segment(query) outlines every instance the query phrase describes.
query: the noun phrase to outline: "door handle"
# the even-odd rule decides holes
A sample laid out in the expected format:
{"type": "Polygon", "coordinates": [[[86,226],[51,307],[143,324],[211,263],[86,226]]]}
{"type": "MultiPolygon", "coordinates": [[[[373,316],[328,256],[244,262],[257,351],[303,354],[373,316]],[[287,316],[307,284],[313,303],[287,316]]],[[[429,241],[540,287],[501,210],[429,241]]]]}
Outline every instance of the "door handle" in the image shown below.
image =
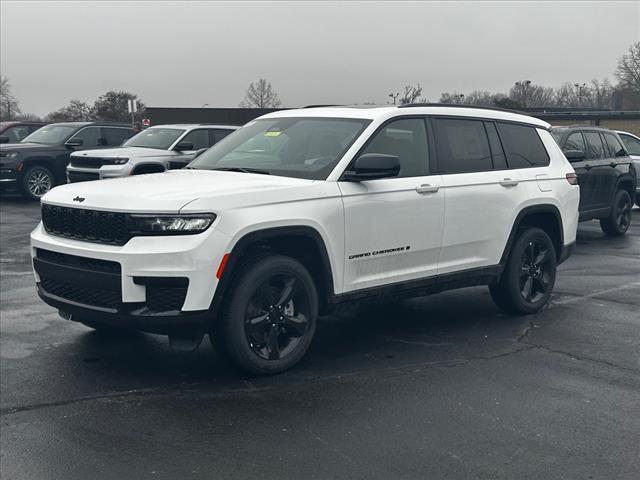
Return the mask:
{"type": "Polygon", "coordinates": [[[437,185],[424,184],[417,187],[415,188],[416,192],[420,194],[435,193],[439,190],[439,186],[437,185]]]}
{"type": "Polygon", "coordinates": [[[500,180],[500,185],[504,187],[513,187],[518,185],[520,181],[509,178],[506,178],[501,181],[500,180]]]}

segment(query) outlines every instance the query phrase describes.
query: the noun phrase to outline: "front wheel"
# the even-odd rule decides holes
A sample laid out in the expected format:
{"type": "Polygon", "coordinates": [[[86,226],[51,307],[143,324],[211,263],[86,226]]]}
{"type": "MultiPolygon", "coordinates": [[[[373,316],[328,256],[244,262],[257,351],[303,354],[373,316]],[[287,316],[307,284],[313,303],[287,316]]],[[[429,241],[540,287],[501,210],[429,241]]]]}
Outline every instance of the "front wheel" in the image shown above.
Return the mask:
{"type": "Polygon", "coordinates": [[[34,165],[36,166],[28,167],[22,176],[20,187],[24,196],[32,200],[38,200],[52,188],[55,186],[55,179],[53,173],[46,167],[39,165],[34,165]]]}
{"type": "Polygon", "coordinates": [[[314,336],[318,311],[318,297],[314,282],[306,268],[295,259],[278,255],[272,255],[244,265],[235,277],[230,289],[230,297],[226,304],[221,322],[211,334],[218,337],[216,343],[223,342],[225,352],[238,367],[252,374],[273,374],[282,372],[294,366],[306,353],[314,336]]]}
{"type": "Polygon", "coordinates": [[[620,236],[625,234],[629,227],[631,222],[631,215],[632,203],[630,194],[625,190],[619,190],[616,194],[609,214],[606,218],[600,219],[601,228],[606,235],[613,236],[620,236]]]}
{"type": "Polygon", "coordinates": [[[552,241],[546,232],[541,229],[532,227],[522,231],[517,237],[509,256],[505,269],[498,284],[489,286],[492,298],[499,307],[509,313],[520,314],[529,314],[537,312],[546,305],[549,300],[555,282],[556,270],[556,253],[552,241]]]}

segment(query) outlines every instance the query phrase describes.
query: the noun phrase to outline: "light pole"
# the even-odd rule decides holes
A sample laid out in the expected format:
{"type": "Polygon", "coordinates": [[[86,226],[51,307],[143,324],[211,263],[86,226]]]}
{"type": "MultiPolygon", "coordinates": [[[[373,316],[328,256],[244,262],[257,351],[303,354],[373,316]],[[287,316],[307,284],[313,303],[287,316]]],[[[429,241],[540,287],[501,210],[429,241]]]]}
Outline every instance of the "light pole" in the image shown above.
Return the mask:
{"type": "Polygon", "coordinates": [[[393,92],[388,95],[388,96],[393,99],[393,105],[396,105],[396,100],[399,95],[399,93],[393,93],[393,92]]]}
{"type": "Polygon", "coordinates": [[[523,80],[515,82],[515,86],[516,86],[520,87],[521,95],[522,106],[526,108],[526,91],[530,84],[532,83],[531,80],[523,80]]]}
{"type": "Polygon", "coordinates": [[[587,85],[586,83],[578,84],[580,83],[575,83],[574,86],[576,88],[577,92],[576,91],[579,107],[583,102],[583,91],[586,89],[587,85]]]}

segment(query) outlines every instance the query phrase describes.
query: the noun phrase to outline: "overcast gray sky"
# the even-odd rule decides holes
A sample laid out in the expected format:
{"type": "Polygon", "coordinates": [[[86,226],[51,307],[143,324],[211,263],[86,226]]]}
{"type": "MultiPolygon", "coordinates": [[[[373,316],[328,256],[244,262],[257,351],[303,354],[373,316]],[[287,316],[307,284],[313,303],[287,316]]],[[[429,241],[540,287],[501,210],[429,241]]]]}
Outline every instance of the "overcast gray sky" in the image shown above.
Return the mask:
{"type": "Polygon", "coordinates": [[[79,1],[1,1],[0,72],[9,78],[23,111],[43,115],[62,106],[74,98],[90,102],[109,88],[135,92],[150,106],[238,106],[249,82],[263,76],[270,81],[286,106],[322,103],[386,102],[388,92],[400,90],[407,83],[421,83],[424,97],[437,102],[441,92],[478,90],[507,91],[518,78],[550,86],[607,77],[612,80],[617,59],[634,42],[640,40],[640,2],[327,2],[171,2],[79,1]]]}

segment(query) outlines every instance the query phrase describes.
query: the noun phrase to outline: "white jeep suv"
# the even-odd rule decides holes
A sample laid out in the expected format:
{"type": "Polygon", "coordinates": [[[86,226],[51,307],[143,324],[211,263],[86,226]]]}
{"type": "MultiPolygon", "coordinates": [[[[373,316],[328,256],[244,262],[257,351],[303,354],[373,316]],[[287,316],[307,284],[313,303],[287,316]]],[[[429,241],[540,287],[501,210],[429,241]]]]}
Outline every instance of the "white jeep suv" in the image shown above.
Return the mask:
{"type": "Polygon", "coordinates": [[[183,168],[200,153],[231,133],[239,127],[234,126],[197,124],[181,124],[179,125],[162,125],[151,127],[140,132],[126,141],[121,147],[98,150],[80,151],[72,153],[66,170],[69,183],[127,176],[141,174],[162,172],[166,170],[183,168]]]}
{"type": "Polygon", "coordinates": [[[576,240],[579,194],[575,173],[552,137],[547,122],[515,113],[486,109],[412,105],[380,108],[315,108],[274,112],[250,122],[198,157],[185,169],[102,182],[63,185],[42,197],[42,221],[30,236],[38,294],[64,317],[97,328],[131,328],[168,335],[172,346],[195,349],[207,332],[216,347],[246,371],[262,374],[277,373],[294,365],[303,357],[313,339],[318,315],[343,302],[383,296],[408,297],[475,285],[488,285],[496,305],[511,313],[527,314],[538,311],[549,301],[558,264],[568,257],[576,240]]]}

